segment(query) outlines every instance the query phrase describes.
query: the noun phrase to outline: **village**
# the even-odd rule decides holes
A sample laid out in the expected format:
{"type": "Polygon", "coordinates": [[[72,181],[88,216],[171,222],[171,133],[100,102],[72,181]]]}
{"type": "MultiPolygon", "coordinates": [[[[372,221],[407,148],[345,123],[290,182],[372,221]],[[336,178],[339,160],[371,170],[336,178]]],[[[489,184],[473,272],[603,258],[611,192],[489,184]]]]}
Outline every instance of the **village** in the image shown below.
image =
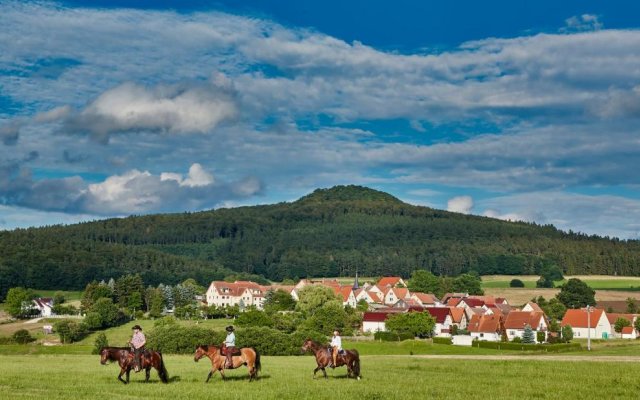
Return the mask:
{"type": "MultiPolygon", "coordinates": [[[[309,285],[321,285],[332,289],[337,296],[341,297],[344,306],[355,308],[359,302],[366,302],[368,306],[362,320],[361,333],[366,334],[386,331],[385,321],[392,315],[399,313],[418,312],[428,312],[436,321],[433,337],[453,337],[453,344],[470,345],[472,340],[497,342],[506,339],[511,342],[516,338],[522,338],[528,326],[533,331],[535,343],[545,342],[555,333],[550,331],[550,319],[538,304],[532,301],[522,305],[513,305],[505,298],[490,296],[476,296],[465,293],[447,293],[439,299],[433,294],[410,291],[402,277],[384,277],[375,283],[364,283],[360,286],[357,277],[352,285],[345,285],[334,279],[303,279],[293,286],[279,285],[265,286],[249,281],[238,281],[231,283],[217,280],[211,283],[203,300],[209,305],[215,305],[220,307],[238,305],[242,308],[251,306],[262,310],[265,294],[270,290],[282,290],[290,294],[294,300],[298,300],[298,291],[309,285]]],[[[601,307],[612,308],[603,303],[590,308],[568,309],[559,323],[561,327],[570,326],[576,339],[615,339],[636,339],[638,335],[635,325],[638,314],[610,312],[601,307]],[[617,333],[615,325],[620,318],[629,322],[617,333]]]]}

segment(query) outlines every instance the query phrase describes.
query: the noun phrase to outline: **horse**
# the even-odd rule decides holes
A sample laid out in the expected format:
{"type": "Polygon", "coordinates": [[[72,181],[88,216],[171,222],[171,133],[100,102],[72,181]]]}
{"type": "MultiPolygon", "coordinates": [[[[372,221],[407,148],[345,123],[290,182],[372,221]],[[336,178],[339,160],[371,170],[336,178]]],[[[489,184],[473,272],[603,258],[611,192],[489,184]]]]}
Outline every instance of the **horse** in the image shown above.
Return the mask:
{"type": "MultiPolygon", "coordinates": [[[[326,346],[320,344],[310,339],[306,339],[301,349],[303,353],[311,350],[315,354],[317,366],[314,370],[313,378],[315,379],[317,371],[322,370],[325,380],[327,377],[326,368],[332,360],[332,355],[326,346]]],[[[359,380],[361,379],[360,370],[360,362],[358,350],[353,349],[351,350],[344,350],[344,354],[338,354],[336,358],[336,367],[345,366],[347,367],[348,372],[347,376],[359,380]]]]}
{"type": "MultiPolygon", "coordinates": [[[[103,347],[100,351],[101,358],[100,363],[105,366],[108,361],[117,361],[120,368],[120,372],[118,376],[118,380],[125,384],[129,383],[130,372],[135,364],[135,356],[133,351],[127,347],[103,347]],[[126,372],[126,381],[121,378],[126,372]]],[[[156,369],[160,380],[164,383],[168,383],[168,373],[164,364],[162,354],[159,352],[146,349],[141,356],[141,368],[145,370],[146,377],[145,382],[148,382],[150,377],[150,371],[152,367],[156,369]]]]}
{"type": "MultiPolygon", "coordinates": [[[[206,384],[217,370],[219,371],[224,381],[225,375],[223,370],[227,368],[225,364],[226,356],[222,355],[221,348],[214,345],[198,345],[195,351],[194,360],[197,363],[201,358],[205,356],[209,358],[212,366],[205,382],[206,384]]],[[[231,369],[237,368],[245,364],[249,370],[249,382],[257,378],[257,374],[261,367],[260,354],[253,348],[240,348],[240,355],[232,357],[233,365],[231,369]]]]}

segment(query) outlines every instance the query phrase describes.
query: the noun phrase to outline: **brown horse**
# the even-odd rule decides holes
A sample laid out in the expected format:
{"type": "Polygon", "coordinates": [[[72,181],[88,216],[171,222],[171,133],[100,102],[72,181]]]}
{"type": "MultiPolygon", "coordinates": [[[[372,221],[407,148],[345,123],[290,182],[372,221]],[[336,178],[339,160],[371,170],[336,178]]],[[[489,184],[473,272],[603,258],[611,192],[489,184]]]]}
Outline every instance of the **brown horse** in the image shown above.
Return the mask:
{"type": "MultiPolygon", "coordinates": [[[[200,345],[195,349],[194,361],[199,361],[202,357],[206,356],[210,359],[212,367],[207,377],[206,382],[208,382],[215,372],[219,371],[224,381],[225,377],[223,370],[226,368],[225,364],[226,356],[222,355],[220,347],[213,345],[200,345]]],[[[249,381],[257,378],[257,374],[261,367],[260,354],[253,348],[240,348],[240,356],[232,356],[233,363],[232,370],[243,365],[247,366],[249,370],[249,381]]]]}
{"type": "MultiPolygon", "coordinates": [[[[314,379],[318,371],[321,369],[326,379],[327,375],[325,368],[329,365],[332,360],[332,355],[327,346],[324,346],[310,339],[306,339],[302,347],[303,352],[311,351],[315,354],[317,366],[314,370],[314,379]]],[[[360,373],[360,362],[358,350],[353,349],[351,350],[344,350],[344,354],[338,354],[336,360],[336,367],[347,366],[348,376],[359,380],[361,378],[360,373]]]]}
{"type": "MultiPolygon", "coordinates": [[[[101,360],[100,361],[102,365],[106,365],[108,361],[117,361],[121,369],[117,379],[125,384],[129,383],[130,372],[135,364],[135,355],[128,347],[103,347],[100,351],[101,360]],[[126,373],[126,381],[122,379],[122,375],[126,373]]],[[[141,368],[145,370],[146,380],[144,381],[148,382],[150,377],[150,371],[152,367],[157,370],[160,380],[164,383],[168,383],[168,373],[165,367],[161,353],[146,349],[141,356],[141,368]]]]}

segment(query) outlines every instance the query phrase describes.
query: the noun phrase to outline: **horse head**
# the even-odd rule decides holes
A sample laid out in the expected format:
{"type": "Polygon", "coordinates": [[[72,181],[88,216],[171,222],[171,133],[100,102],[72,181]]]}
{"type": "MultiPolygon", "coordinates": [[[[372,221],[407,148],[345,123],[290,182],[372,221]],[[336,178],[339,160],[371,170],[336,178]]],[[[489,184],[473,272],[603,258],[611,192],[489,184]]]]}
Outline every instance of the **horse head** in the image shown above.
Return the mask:
{"type": "Polygon", "coordinates": [[[315,348],[313,347],[316,347],[314,341],[309,338],[307,338],[304,342],[301,348],[301,352],[304,353],[315,348]]]}
{"type": "Polygon", "coordinates": [[[196,348],[194,356],[194,361],[197,362],[208,353],[208,346],[206,345],[198,345],[196,348]]]}
{"type": "Polygon", "coordinates": [[[100,363],[103,365],[107,364],[110,358],[110,354],[108,349],[103,347],[100,351],[99,353],[101,358],[100,359],[100,363]]]}

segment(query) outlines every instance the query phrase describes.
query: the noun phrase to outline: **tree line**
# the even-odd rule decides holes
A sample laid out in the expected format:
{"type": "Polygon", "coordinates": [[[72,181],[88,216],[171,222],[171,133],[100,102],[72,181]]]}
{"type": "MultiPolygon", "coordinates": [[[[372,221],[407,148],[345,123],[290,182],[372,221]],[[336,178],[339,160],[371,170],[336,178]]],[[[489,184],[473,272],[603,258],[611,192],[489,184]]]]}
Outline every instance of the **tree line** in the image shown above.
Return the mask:
{"type": "Polygon", "coordinates": [[[480,274],[538,274],[550,265],[557,265],[564,274],[640,275],[640,242],[561,231],[550,225],[504,221],[483,217],[459,214],[406,204],[385,193],[357,186],[343,186],[331,189],[319,190],[294,202],[191,213],[136,216],[63,226],[23,229],[0,233],[0,300],[12,286],[66,289],[80,289],[87,281],[138,273],[150,284],[176,284],[190,277],[202,284],[234,274],[278,281],[308,277],[353,276],[357,268],[360,275],[373,276],[396,275],[407,277],[416,269],[423,269],[439,276],[455,276],[470,272],[480,274]]]}

